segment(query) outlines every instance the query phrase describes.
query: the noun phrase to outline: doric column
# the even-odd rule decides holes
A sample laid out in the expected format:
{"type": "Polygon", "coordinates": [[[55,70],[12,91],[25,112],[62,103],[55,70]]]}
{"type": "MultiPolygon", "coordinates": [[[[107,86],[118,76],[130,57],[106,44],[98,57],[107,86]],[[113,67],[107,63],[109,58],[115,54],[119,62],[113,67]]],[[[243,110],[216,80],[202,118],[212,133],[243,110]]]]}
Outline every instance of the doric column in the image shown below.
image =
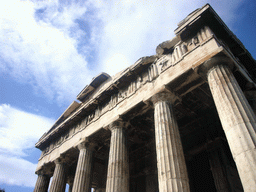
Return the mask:
{"type": "Polygon", "coordinates": [[[91,191],[90,188],[91,173],[92,161],[92,156],[93,146],[87,141],[78,145],[78,149],[80,150],[79,155],[74,181],[73,188],[72,190],[75,192],[87,192],[91,191]]]}
{"type": "Polygon", "coordinates": [[[107,181],[106,188],[106,192],[128,192],[129,190],[129,169],[128,158],[126,140],[126,136],[124,130],[124,126],[122,122],[118,121],[117,121],[108,126],[111,131],[111,139],[109,157],[108,168],[107,181]]]}
{"type": "Polygon", "coordinates": [[[47,192],[48,190],[50,178],[49,176],[42,173],[43,172],[38,172],[38,174],[37,172],[38,176],[34,190],[34,192],[47,192]]]}
{"type": "Polygon", "coordinates": [[[229,144],[232,154],[237,166],[238,170],[243,186],[245,192],[255,191],[256,187],[256,121],[255,116],[238,83],[232,73],[230,69],[226,64],[229,63],[227,59],[222,57],[215,57],[207,61],[204,65],[204,67],[209,70],[207,76],[209,84],[213,97],[221,122],[229,144]]]}
{"type": "Polygon", "coordinates": [[[51,184],[49,192],[63,192],[65,191],[66,183],[66,179],[65,166],[63,162],[59,159],[58,159],[54,161],[56,166],[55,167],[55,168],[52,181],[51,184]]]}
{"type": "Polygon", "coordinates": [[[229,184],[227,179],[226,170],[227,162],[226,157],[224,153],[223,145],[221,145],[221,141],[218,141],[218,143],[215,142],[213,146],[208,147],[207,151],[208,153],[209,161],[211,169],[212,174],[214,179],[216,190],[217,188],[217,192],[225,192],[230,191],[229,184]]]}
{"type": "Polygon", "coordinates": [[[189,192],[189,183],[185,161],[179,132],[176,120],[169,100],[172,96],[168,93],[160,93],[152,97],[154,107],[155,133],[157,160],[159,191],[162,192],[189,192]]]}
{"type": "Polygon", "coordinates": [[[207,151],[212,174],[214,179],[215,185],[217,192],[224,192],[228,191],[233,192],[242,192],[243,190],[241,182],[235,165],[233,161],[230,161],[229,154],[228,155],[229,149],[226,148],[228,147],[225,141],[220,138],[216,138],[213,142],[209,142],[207,146],[207,151]]]}

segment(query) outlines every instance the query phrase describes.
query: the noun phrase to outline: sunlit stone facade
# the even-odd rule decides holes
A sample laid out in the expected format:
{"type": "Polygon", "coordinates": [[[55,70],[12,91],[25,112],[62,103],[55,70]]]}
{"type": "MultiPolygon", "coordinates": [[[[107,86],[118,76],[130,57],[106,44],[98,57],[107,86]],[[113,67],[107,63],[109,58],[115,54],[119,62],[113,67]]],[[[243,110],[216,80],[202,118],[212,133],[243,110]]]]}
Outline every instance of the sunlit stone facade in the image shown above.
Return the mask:
{"type": "Polygon", "coordinates": [[[191,13],[180,23],[175,31],[175,38],[162,43],[157,46],[155,55],[140,58],[136,63],[112,77],[105,73],[101,73],[90,82],[77,96],[78,102],[74,101],[56,122],[49,131],[42,136],[35,146],[42,151],[36,171],[38,178],[34,192],[48,191],[55,192],[63,192],[68,185],[70,192],[87,192],[93,190],[99,192],[154,192],[158,192],[237,191],[253,192],[256,188],[256,120],[255,116],[256,98],[256,62],[242,44],[208,4],[191,13]]]}

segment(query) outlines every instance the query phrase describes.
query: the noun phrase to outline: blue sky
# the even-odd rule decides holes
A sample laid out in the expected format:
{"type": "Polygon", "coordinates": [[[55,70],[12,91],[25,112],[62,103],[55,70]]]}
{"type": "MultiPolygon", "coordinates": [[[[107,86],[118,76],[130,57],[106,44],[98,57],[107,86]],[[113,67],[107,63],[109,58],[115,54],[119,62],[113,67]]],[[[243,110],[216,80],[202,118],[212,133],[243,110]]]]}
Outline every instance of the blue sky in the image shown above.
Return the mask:
{"type": "Polygon", "coordinates": [[[106,72],[112,75],[132,64],[141,57],[155,54],[155,49],[158,44],[174,37],[174,31],[178,22],[185,18],[189,13],[209,2],[228,26],[247,48],[254,58],[256,58],[255,44],[256,22],[256,2],[252,0],[218,0],[214,1],[194,0],[174,1],[168,0],[149,1],[125,0],[121,2],[117,1],[83,0],[72,1],[64,0],[38,1],[0,0],[0,116],[0,188],[5,188],[7,192],[18,191],[25,192],[32,191],[37,177],[34,173],[40,152],[34,145],[43,133],[47,131],[51,126],[76,97],[79,92],[100,72],[106,72]]]}

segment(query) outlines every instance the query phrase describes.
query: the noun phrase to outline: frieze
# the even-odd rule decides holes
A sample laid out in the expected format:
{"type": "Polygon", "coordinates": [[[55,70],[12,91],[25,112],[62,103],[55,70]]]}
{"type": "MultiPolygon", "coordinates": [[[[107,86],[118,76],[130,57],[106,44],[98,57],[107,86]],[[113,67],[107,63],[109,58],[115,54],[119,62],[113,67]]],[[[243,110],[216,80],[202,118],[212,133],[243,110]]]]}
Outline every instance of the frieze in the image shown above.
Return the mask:
{"type": "Polygon", "coordinates": [[[187,41],[184,45],[188,46],[187,47],[187,51],[189,52],[194,49],[194,48],[198,46],[214,35],[210,28],[207,26],[203,27],[205,28],[200,29],[196,35],[187,41]]]}
{"type": "Polygon", "coordinates": [[[183,42],[182,44],[181,42],[176,45],[171,53],[164,55],[160,58],[154,63],[153,63],[149,69],[150,70],[149,75],[150,73],[150,80],[152,80],[156,78],[157,76],[170,67],[173,66],[181,60],[184,54],[186,54],[187,50],[187,46],[183,42]]]}
{"type": "Polygon", "coordinates": [[[205,27],[199,31],[196,36],[192,37],[191,39],[186,42],[179,42],[173,47],[173,51],[170,53],[162,56],[154,61],[148,68],[148,70],[140,74],[128,85],[119,90],[119,92],[115,94],[110,97],[109,101],[101,104],[93,111],[74,126],[64,133],[57,139],[54,141],[47,147],[43,151],[40,160],[44,156],[49,153],[55,148],[60,146],[64,142],[72,137],[79,132],[83,130],[90,124],[98,119],[104,114],[112,109],[121,102],[128,97],[132,95],[145,84],[153,81],[163,72],[167,69],[177,64],[184,56],[186,54],[211,36],[213,35],[209,27],[205,27]]]}

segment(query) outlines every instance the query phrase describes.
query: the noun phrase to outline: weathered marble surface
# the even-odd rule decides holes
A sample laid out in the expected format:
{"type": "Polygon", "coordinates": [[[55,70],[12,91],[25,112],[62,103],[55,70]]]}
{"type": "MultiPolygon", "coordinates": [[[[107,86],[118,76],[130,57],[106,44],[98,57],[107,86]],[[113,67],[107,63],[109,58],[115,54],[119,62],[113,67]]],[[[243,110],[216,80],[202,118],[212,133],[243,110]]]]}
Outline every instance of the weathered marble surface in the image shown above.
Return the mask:
{"type": "Polygon", "coordinates": [[[172,107],[169,101],[171,95],[167,93],[162,93],[155,95],[152,99],[154,103],[155,137],[156,141],[157,161],[158,172],[159,190],[161,192],[189,192],[189,181],[187,173],[186,165],[185,161],[179,132],[176,120],[173,112],[172,107]]]}
{"type": "Polygon", "coordinates": [[[78,145],[79,152],[80,150],[79,155],[76,171],[74,180],[73,187],[72,191],[79,192],[88,192],[92,191],[90,189],[91,171],[92,163],[92,149],[87,142],[84,142],[78,145]]]}
{"type": "Polygon", "coordinates": [[[59,159],[55,160],[56,167],[55,165],[55,167],[53,176],[49,192],[63,192],[65,191],[66,183],[66,177],[65,166],[63,162],[62,163],[60,159],[59,159]]]}
{"type": "Polygon", "coordinates": [[[129,169],[128,158],[126,140],[126,136],[124,130],[124,125],[120,122],[115,122],[110,125],[111,135],[111,139],[109,156],[108,169],[107,179],[106,192],[116,192],[120,191],[125,192],[129,192],[129,169]]]}

